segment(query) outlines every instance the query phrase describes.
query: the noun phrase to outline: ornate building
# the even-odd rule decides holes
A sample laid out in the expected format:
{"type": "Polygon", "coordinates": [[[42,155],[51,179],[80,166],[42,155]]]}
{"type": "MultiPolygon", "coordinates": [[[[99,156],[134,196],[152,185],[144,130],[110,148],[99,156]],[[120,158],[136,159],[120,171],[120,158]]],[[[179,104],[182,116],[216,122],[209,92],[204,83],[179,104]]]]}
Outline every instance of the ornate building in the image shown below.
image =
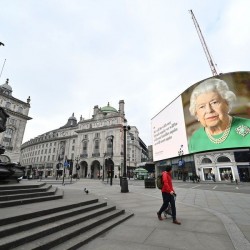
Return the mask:
{"type": "Polygon", "coordinates": [[[0,144],[5,146],[5,154],[10,158],[11,162],[20,162],[20,150],[25,130],[26,125],[28,120],[33,119],[28,116],[30,107],[30,96],[27,100],[27,102],[24,102],[12,96],[12,88],[9,84],[9,79],[7,79],[5,84],[0,85],[0,105],[5,111],[9,116],[6,123],[6,131],[0,134],[0,144]]]}
{"type": "MultiPolygon", "coordinates": [[[[22,144],[21,149],[21,164],[27,168],[27,174],[37,175],[40,169],[44,176],[55,176],[62,170],[66,171],[66,175],[71,174],[77,174],[83,178],[87,177],[94,178],[105,178],[112,172],[114,177],[118,177],[122,175],[123,165],[123,146],[124,138],[123,127],[126,120],[124,110],[124,100],[119,100],[119,111],[108,104],[107,106],[100,108],[96,105],[94,108],[92,118],[84,120],[81,115],[79,123],[75,117],[74,112],[65,125],[61,127],[38,136],[22,144]],[[70,165],[65,168],[62,166],[67,165],[66,160],[70,165]]],[[[135,126],[131,126],[131,128],[127,134],[127,166],[134,167],[141,162],[142,149],[140,145],[139,131],[135,126]]]]}

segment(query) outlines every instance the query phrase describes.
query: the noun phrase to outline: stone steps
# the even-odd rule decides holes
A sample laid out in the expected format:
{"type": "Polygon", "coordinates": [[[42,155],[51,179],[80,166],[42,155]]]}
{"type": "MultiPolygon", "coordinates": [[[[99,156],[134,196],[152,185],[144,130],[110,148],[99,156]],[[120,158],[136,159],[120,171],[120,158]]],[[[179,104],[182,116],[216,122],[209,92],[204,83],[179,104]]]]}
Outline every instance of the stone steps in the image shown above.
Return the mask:
{"type": "Polygon", "coordinates": [[[31,192],[27,192],[28,188],[23,186],[14,185],[4,189],[0,188],[1,195],[0,210],[0,249],[27,249],[76,249],[103,233],[121,223],[132,216],[132,213],[127,213],[122,209],[117,209],[115,205],[108,205],[106,201],[100,201],[95,197],[91,195],[87,195],[81,191],[64,190],[64,196],[62,190],[54,187],[49,184],[43,183],[36,186],[32,185],[30,188],[31,192]],[[55,193],[49,195],[41,196],[41,193],[47,193],[49,192],[55,193]],[[59,197],[61,194],[61,199],[54,199],[50,201],[45,199],[59,197]],[[37,190],[36,193],[33,189],[37,190]]]}

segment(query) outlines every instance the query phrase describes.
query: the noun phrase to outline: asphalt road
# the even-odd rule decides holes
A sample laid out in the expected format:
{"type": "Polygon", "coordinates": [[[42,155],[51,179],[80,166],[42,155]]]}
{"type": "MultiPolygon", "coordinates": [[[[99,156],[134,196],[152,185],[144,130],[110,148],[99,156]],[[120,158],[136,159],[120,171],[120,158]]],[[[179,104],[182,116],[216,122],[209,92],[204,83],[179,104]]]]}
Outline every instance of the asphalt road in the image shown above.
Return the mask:
{"type": "MultiPolygon", "coordinates": [[[[237,193],[250,194],[250,182],[241,182],[236,185],[235,183],[227,182],[206,182],[194,183],[191,181],[185,181],[187,182],[173,180],[174,189],[175,188],[191,189],[208,190],[215,191],[230,192],[237,193]]],[[[144,181],[142,180],[135,180],[131,179],[127,181],[129,185],[138,186],[144,186],[144,181]]],[[[114,186],[119,184],[119,180],[114,178],[113,182],[114,186]]],[[[107,180],[104,181],[107,182],[107,180]]]]}
{"type": "Polygon", "coordinates": [[[250,194],[250,183],[240,183],[239,185],[228,183],[215,183],[217,182],[209,183],[194,183],[190,182],[180,183],[176,182],[178,183],[174,183],[175,188],[182,188],[206,190],[215,191],[230,192],[239,193],[250,194]]]}

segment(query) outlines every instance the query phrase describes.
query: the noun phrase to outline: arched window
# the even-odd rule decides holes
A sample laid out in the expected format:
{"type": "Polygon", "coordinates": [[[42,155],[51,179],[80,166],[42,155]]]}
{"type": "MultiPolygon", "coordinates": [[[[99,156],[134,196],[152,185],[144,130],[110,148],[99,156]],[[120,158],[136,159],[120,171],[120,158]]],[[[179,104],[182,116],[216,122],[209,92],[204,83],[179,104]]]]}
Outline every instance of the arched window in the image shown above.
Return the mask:
{"type": "Polygon", "coordinates": [[[220,156],[219,158],[218,156],[217,162],[231,162],[229,158],[225,156],[220,156]]]}
{"type": "Polygon", "coordinates": [[[201,162],[201,164],[213,163],[212,162],[209,158],[208,158],[203,158],[201,162]]]}

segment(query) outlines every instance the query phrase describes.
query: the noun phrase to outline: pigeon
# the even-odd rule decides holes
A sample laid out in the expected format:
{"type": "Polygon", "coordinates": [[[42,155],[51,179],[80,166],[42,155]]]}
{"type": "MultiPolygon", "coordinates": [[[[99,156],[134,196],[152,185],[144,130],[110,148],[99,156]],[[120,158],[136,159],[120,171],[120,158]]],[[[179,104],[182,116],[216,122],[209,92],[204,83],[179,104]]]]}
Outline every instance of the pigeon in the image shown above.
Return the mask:
{"type": "Polygon", "coordinates": [[[84,192],[87,194],[90,192],[85,188],[84,187],[84,192]]]}
{"type": "Polygon", "coordinates": [[[4,43],[0,42],[0,46],[5,46],[4,43]]]}

